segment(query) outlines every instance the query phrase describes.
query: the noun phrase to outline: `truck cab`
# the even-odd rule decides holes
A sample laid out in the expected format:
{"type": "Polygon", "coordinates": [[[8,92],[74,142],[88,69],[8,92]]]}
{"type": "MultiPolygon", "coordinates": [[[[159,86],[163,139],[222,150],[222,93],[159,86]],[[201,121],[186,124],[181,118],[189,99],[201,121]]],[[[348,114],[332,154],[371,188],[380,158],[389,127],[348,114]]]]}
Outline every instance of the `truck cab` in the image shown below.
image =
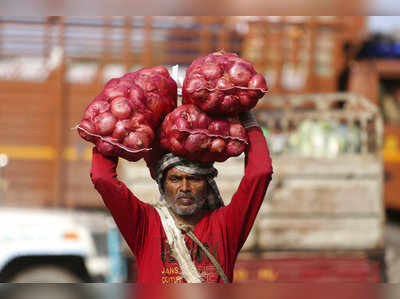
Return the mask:
{"type": "Polygon", "coordinates": [[[80,282],[103,281],[107,271],[107,260],[99,256],[98,251],[95,245],[94,236],[88,228],[76,222],[74,218],[62,211],[21,208],[12,208],[0,207],[0,241],[2,245],[0,249],[0,282],[80,282]]]}

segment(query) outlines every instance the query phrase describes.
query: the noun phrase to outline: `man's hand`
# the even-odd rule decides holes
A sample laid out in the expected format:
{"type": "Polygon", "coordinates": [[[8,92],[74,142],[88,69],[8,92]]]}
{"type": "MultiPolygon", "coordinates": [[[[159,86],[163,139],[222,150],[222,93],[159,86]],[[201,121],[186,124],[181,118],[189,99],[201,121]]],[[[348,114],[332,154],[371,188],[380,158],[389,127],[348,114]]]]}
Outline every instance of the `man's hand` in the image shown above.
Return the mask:
{"type": "Polygon", "coordinates": [[[98,151],[96,147],[94,146],[92,149],[92,155],[100,155],[104,157],[104,158],[109,160],[117,164],[118,162],[118,157],[114,156],[106,156],[98,151]]]}
{"type": "Polygon", "coordinates": [[[161,147],[159,143],[160,142],[154,142],[152,146],[152,150],[149,151],[145,153],[144,159],[150,172],[151,177],[155,180],[156,180],[156,178],[155,169],[158,162],[161,158],[166,152],[161,147]]]}
{"type": "Polygon", "coordinates": [[[252,111],[246,111],[239,114],[239,118],[243,126],[247,129],[254,126],[259,127],[259,125],[252,111]]]}

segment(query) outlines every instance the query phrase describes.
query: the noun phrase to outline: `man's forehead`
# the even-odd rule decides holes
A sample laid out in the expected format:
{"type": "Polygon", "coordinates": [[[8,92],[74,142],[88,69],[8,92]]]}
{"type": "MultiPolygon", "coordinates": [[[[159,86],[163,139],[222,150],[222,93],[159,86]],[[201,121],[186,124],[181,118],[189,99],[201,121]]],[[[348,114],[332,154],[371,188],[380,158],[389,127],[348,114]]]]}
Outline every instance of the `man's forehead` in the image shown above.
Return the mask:
{"type": "Polygon", "coordinates": [[[173,175],[185,177],[188,176],[196,176],[196,177],[198,176],[203,177],[202,175],[190,174],[189,174],[186,172],[180,170],[175,167],[170,168],[167,172],[167,176],[171,176],[173,175]]]}

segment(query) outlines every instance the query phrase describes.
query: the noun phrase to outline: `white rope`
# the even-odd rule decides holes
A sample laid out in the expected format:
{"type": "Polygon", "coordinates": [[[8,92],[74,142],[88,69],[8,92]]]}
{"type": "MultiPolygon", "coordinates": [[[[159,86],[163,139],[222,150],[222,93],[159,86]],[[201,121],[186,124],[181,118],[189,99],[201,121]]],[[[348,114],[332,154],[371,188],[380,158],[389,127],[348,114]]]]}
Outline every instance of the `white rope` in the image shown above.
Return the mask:
{"type": "Polygon", "coordinates": [[[182,232],[177,227],[174,220],[166,206],[161,204],[158,204],[154,206],[160,216],[163,227],[167,237],[168,242],[172,251],[173,255],[177,261],[181,269],[183,276],[188,283],[201,283],[202,281],[201,277],[197,269],[192,260],[187,247],[184,240],[182,232]]]}

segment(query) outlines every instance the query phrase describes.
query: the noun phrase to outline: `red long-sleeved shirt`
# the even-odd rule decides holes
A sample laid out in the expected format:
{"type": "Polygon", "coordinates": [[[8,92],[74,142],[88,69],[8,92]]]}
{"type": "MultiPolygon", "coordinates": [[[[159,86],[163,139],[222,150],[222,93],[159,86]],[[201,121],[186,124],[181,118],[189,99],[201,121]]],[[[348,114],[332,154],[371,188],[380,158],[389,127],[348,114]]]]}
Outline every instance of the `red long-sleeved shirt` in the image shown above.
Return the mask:
{"type": "MultiPolygon", "coordinates": [[[[140,201],[125,185],[117,179],[116,169],[117,165],[117,158],[106,158],[95,150],[93,152],[91,177],[95,187],[101,195],[105,203],[127,243],[136,257],[139,271],[138,282],[173,283],[182,282],[179,265],[173,257],[159,216],[156,210],[150,205],[140,201]]],[[[260,128],[253,127],[248,129],[249,143],[246,152],[244,176],[229,205],[207,213],[195,227],[194,233],[216,258],[230,281],[233,279],[233,271],[236,258],[250,231],[263,200],[272,175],[271,161],[265,139],[260,128]]],[[[202,278],[208,282],[223,282],[214,266],[200,248],[189,237],[185,236],[185,241],[194,262],[202,278]]]]}

